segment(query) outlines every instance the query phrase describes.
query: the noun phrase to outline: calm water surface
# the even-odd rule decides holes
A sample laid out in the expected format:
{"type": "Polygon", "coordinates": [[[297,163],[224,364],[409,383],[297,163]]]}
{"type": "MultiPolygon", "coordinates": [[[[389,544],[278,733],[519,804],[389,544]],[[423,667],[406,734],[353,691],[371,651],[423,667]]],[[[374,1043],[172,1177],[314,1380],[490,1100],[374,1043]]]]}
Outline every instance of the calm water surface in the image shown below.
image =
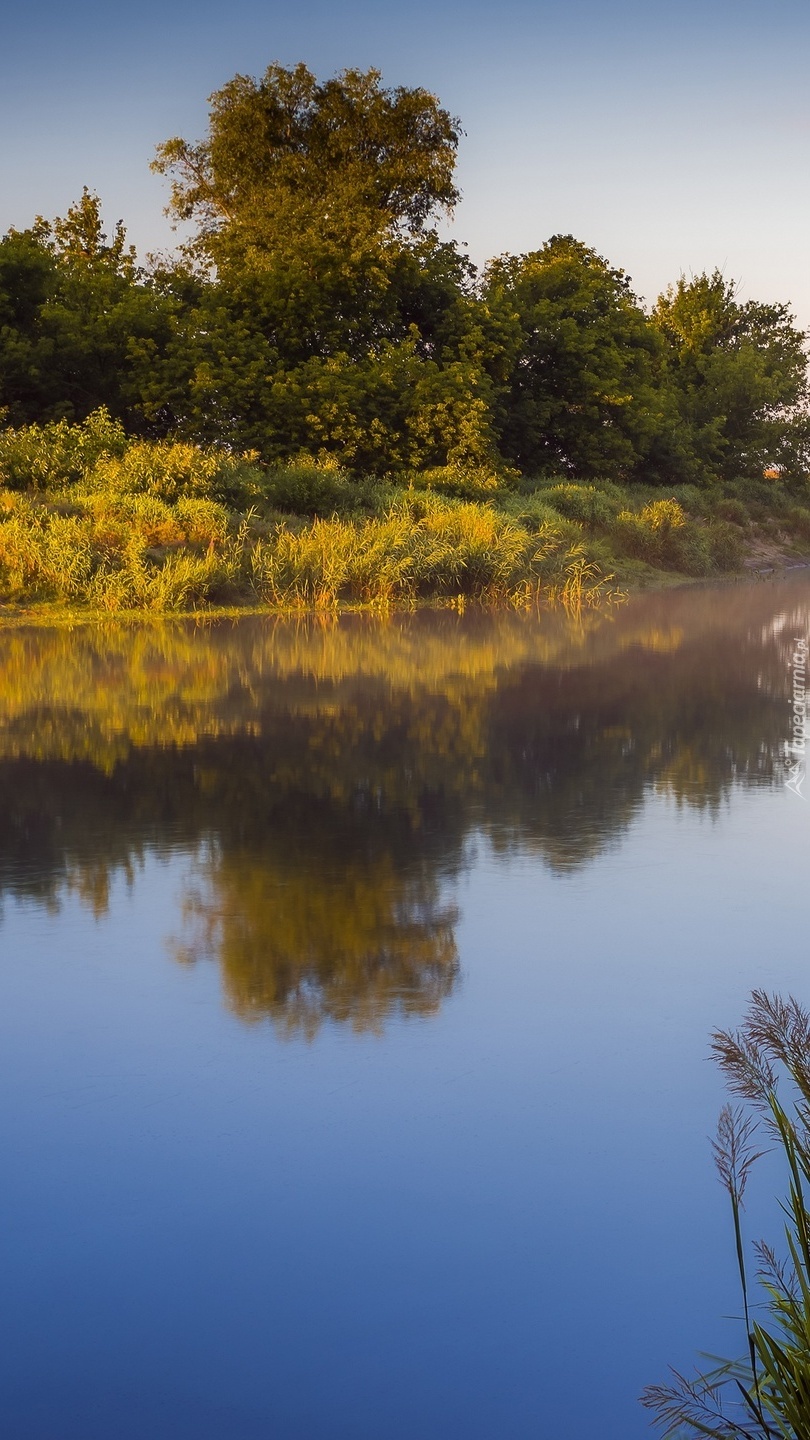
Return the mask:
{"type": "MultiPolygon", "coordinates": [[[[736,1023],[754,984],[810,996],[806,912],[810,806],[784,787],[792,640],[810,631],[810,577],[648,596],[576,628],[552,617],[435,614],[346,620],[0,631],[0,1416],[12,1440],[546,1440],[634,1440],[649,1433],[637,1392],[701,1350],[741,1350],[729,1221],[706,1145],[723,1092],[705,1053],[711,1027],[736,1023]]],[[[771,1178],[765,1170],[747,1213],[752,1230],[771,1221],[771,1178]]]]}

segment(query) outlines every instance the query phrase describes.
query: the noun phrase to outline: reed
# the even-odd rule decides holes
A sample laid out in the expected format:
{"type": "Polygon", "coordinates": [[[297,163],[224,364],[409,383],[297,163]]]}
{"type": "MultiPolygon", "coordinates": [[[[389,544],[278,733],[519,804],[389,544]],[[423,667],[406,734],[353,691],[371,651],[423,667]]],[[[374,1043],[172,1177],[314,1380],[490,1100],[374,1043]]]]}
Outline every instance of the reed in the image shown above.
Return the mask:
{"type": "Polygon", "coordinates": [[[723,1107],[713,1148],[720,1179],[729,1196],[743,1308],[746,1354],[737,1361],[725,1361],[690,1379],[674,1370],[672,1383],[648,1387],[641,1398],[667,1437],[690,1435],[715,1437],[719,1440],[810,1440],[810,1209],[810,1013],[796,1001],[754,991],[743,1025],[736,1031],[717,1031],[712,1048],[731,1090],[745,1104],[723,1107]],[[764,1321],[754,1319],[742,1218],[744,1194],[752,1168],[764,1152],[759,1147],[759,1134],[780,1150],[786,1167],[787,1195],[780,1205],[786,1220],[783,1258],[764,1240],[754,1245],[764,1321]]]}
{"type": "Polygon", "coordinates": [[[544,597],[575,607],[604,598],[605,581],[564,526],[544,525],[535,533],[490,505],[448,500],[434,495],[400,499],[381,516],[358,520],[335,517],[300,523],[267,519],[252,511],[240,517],[214,501],[184,498],[171,504],[151,494],[84,493],[75,489],[57,500],[0,491],[0,599],[8,603],[69,600],[107,611],[136,609],[181,610],[225,602],[270,606],[275,608],[329,610],[346,603],[387,605],[461,596],[475,601],[530,603],[544,597]]]}

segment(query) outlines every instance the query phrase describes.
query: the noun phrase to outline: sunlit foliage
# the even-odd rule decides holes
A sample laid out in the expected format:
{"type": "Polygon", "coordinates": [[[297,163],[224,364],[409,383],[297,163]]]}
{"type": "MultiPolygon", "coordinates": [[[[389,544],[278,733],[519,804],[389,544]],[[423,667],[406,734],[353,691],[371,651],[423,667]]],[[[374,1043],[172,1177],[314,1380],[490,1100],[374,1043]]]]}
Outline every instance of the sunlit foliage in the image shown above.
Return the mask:
{"type": "Polygon", "coordinates": [[[240,74],[214,92],[203,138],[173,137],[158,147],[154,167],[170,181],[169,208],[186,236],[175,252],[139,265],[120,221],[105,232],[98,197],[86,190],[65,216],[10,232],[0,240],[0,420],[15,427],[63,418],[80,421],[103,406],[130,434],[255,453],[265,462],[332,462],[362,484],[432,472],[432,485],[474,499],[485,475],[507,490],[517,470],[526,478],[711,487],[721,481],[772,476],[805,493],[810,463],[806,343],[786,304],[740,303],[734,283],[717,272],[679,280],[646,312],[622,269],[574,236],[557,235],[521,255],[500,255],[479,274],[459,243],[442,238],[437,226],[458,201],[455,168],[461,125],[424,87],[386,87],[378,71],[350,69],[321,82],[306,66],[270,65],[258,79],[240,74]]]}

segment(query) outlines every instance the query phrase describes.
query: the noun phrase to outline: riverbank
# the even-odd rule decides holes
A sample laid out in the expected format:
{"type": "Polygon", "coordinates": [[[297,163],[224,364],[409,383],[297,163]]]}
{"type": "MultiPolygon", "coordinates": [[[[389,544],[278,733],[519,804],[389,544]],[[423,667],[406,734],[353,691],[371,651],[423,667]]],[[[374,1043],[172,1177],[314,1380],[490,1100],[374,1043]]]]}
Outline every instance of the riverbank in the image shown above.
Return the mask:
{"type": "Polygon", "coordinates": [[[156,612],[332,611],[344,608],[476,603],[527,606],[546,602],[576,609],[605,603],[624,591],[774,568],[804,559],[810,542],[810,489],[772,479],[743,479],[705,489],[684,485],[670,489],[546,477],[530,480],[513,473],[452,466],[373,482],[311,457],[267,468],[256,459],[180,443],[132,441],[101,413],[80,426],[56,425],[0,434],[0,605],[18,613],[36,607],[109,613],[156,612]]]}

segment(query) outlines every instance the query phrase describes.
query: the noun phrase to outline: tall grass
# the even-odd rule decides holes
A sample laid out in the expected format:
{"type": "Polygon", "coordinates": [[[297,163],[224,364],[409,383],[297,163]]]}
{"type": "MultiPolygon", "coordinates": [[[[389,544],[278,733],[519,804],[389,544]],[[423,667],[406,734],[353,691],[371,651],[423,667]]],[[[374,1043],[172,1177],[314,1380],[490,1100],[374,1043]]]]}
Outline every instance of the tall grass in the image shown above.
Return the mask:
{"type": "Polygon", "coordinates": [[[213,501],[183,499],[172,505],[151,495],[84,494],[75,490],[60,502],[0,491],[0,598],[7,602],[62,600],[105,610],[182,610],[215,603],[264,604],[281,609],[334,609],[342,603],[391,604],[460,596],[486,602],[532,603],[544,594],[568,604],[594,603],[604,592],[605,582],[562,526],[547,524],[535,533],[489,506],[449,501],[434,495],[400,499],[381,516],[356,521],[337,517],[293,524],[252,513],[239,517],[213,501]]]}
{"type": "Polygon", "coordinates": [[[743,1025],[736,1032],[720,1031],[713,1036],[713,1049],[731,1090],[747,1104],[722,1108],[714,1149],[719,1177],[729,1195],[742,1302],[746,1352],[740,1360],[723,1362],[691,1379],[675,1371],[670,1384],[650,1386],[641,1401],[652,1411],[665,1436],[708,1436],[725,1440],[810,1440],[810,1120],[810,1013],[792,998],[785,1000],[755,990],[743,1025]],[[754,1245],[763,1319],[755,1319],[742,1226],[743,1200],[750,1173],[761,1154],[759,1134],[782,1153],[787,1175],[787,1195],[781,1206],[786,1220],[782,1256],[763,1240],[754,1245]],[[778,1087],[786,1080],[790,1092],[784,1100],[778,1087]]]}
{"type": "MultiPolygon", "coordinates": [[[[543,595],[576,610],[605,598],[610,572],[644,576],[646,566],[698,577],[740,568],[748,535],[754,534],[763,487],[749,484],[742,498],[725,492],[712,500],[686,485],[673,495],[605,482],[584,484],[553,476],[532,488],[513,471],[451,466],[405,477],[407,485],[358,477],[323,457],[303,456],[264,467],[255,454],[236,455],[220,447],[132,438],[102,410],[78,425],[60,422],[0,433],[0,602],[69,601],[105,609],[184,609],[223,603],[329,610],[346,603],[410,604],[422,599],[530,603],[543,595]]],[[[810,509],[792,502],[779,508],[778,524],[803,541],[810,535],[810,509]]]]}
{"type": "Polygon", "coordinates": [[[534,599],[565,581],[567,567],[578,558],[561,531],[538,539],[516,522],[489,507],[468,503],[450,504],[430,495],[416,502],[401,499],[383,516],[358,525],[338,519],[318,520],[297,533],[282,529],[255,546],[251,558],[254,585],[258,595],[279,607],[331,608],[346,600],[393,603],[429,597],[464,597],[485,601],[534,599]]]}

